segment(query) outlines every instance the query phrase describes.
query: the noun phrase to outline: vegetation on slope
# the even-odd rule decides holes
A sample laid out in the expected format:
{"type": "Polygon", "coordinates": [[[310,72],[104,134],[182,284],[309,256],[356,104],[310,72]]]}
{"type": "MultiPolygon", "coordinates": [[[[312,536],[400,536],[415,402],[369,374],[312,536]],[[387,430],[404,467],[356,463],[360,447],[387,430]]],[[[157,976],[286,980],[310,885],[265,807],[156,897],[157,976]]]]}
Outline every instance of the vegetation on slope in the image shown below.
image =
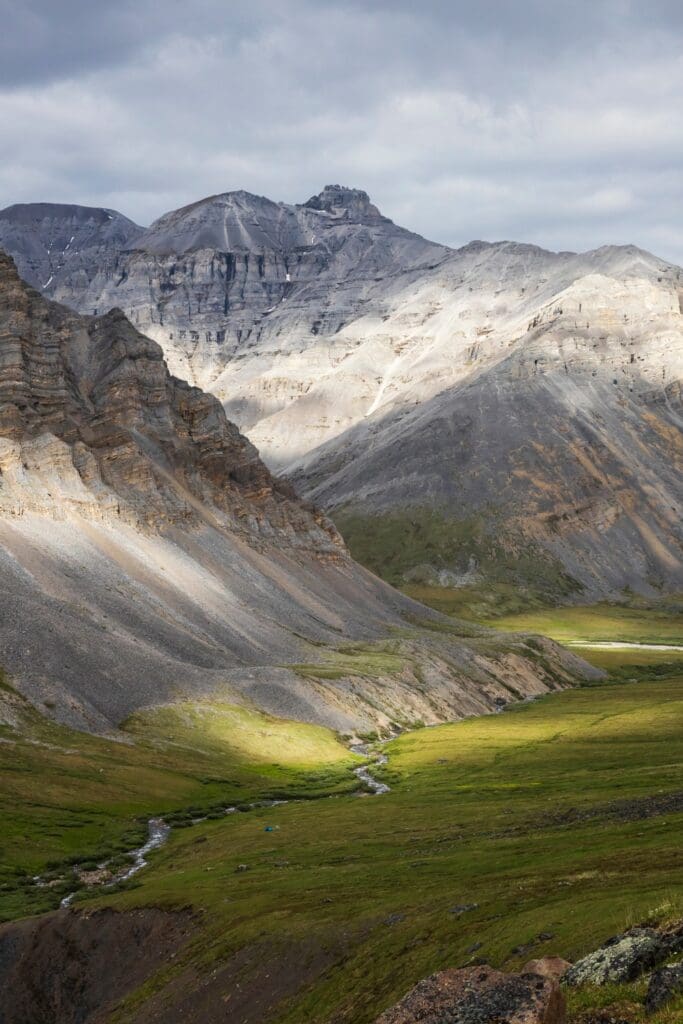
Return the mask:
{"type": "MultiPolygon", "coordinates": [[[[277,1021],[369,1021],[421,977],[444,967],[469,963],[478,957],[513,968],[532,956],[553,952],[574,960],[629,924],[683,913],[683,805],[680,798],[683,749],[683,671],[675,678],[589,687],[554,695],[504,713],[406,734],[386,747],[390,760],[383,776],[393,787],[385,797],[292,804],[225,821],[207,822],[173,835],[137,888],[107,901],[117,906],[186,906],[189,898],[204,922],[199,936],[173,969],[145,987],[145,998],[175,975],[215,969],[219,963],[241,961],[246,948],[267,957],[269,972],[292,968],[315,947],[327,951],[324,963],[283,1006],[277,1021]]],[[[135,1021],[142,996],[130,1000],[118,1019],[135,1021]]],[[[244,984],[269,985],[267,977],[252,967],[243,976],[244,984]]],[[[673,1022],[681,1001],[652,1020],[673,1022]]],[[[611,998],[633,998],[632,988],[611,998]]]]}
{"type": "Polygon", "coordinates": [[[480,613],[499,607],[510,612],[571,596],[581,588],[548,553],[517,536],[508,535],[491,509],[489,515],[458,519],[435,510],[415,508],[411,510],[372,515],[340,510],[334,513],[335,524],[342,534],[354,559],[393,585],[401,587],[420,601],[422,589],[438,591],[444,588],[433,585],[440,573],[462,577],[469,604],[478,603],[480,613]]]}
{"type": "MultiPolygon", "coordinates": [[[[145,818],[163,812],[175,826],[167,845],[150,856],[150,866],[119,892],[80,891],[76,906],[189,908],[195,914],[196,930],[190,944],[116,1011],[119,1023],[144,1020],[145,1005],[173,985],[190,994],[197,979],[225,969],[227,987],[267,993],[277,1022],[369,1022],[420,978],[438,969],[483,959],[513,969],[531,957],[553,952],[575,960],[630,924],[683,915],[683,659],[657,652],[593,651],[588,656],[612,670],[612,681],[554,694],[496,715],[407,733],[385,746],[390,762],[380,771],[393,790],[380,798],[350,795],[357,760],[328,730],[272,719],[243,708],[202,701],[147,711],[126,722],[127,742],[89,736],[47,722],[5,688],[0,765],[3,774],[2,913],[8,918],[50,907],[74,882],[42,890],[30,882],[53,859],[56,877],[63,877],[65,861],[124,851],[142,838],[145,818]],[[224,817],[217,806],[285,794],[296,797],[337,797],[295,802],[224,817]],[[191,817],[208,812],[208,819],[191,825],[191,817]]],[[[643,983],[572,995],[573,1021],[587,1007],[605,1003],[625,1007],[623,1019],[642,1020],[643,983]]],[[[640,635],[673,637],[676,625],[661,616],[649,625],[643,611],[640,635]]],[[[681,999],[650,1019],[653,1024],[674,1024],[683,1009],[681,999]]]]}
{"type": "Polygon", "coordinates": [[[656,602],[632,601],[621,603],[604,603],[594,606],[542,609],[492,619],[490,624],[502,630],[539,632],[563,643],[574,641],[597,642],[618,642],[672,645],[683,645],[683,599],[671,597],[656,602]]]}
{"type": "Polygon", "coordinates": [[[121,855],[145,841],[148,817],[165,814],[177,825],[188,823],[193,815],[219,813],[222,806],[281,796],[311,797],[356,789],[357,781],[350,770],[358,761],[328,729],[281,720],[247,709],[214,702],[194,702],[143,711],[130,718],[119,737],[109,739],[75,731],[45,719],[17,696],[5,690],[4,725],[0,725],[0,811],[4,825],[0,843],[0,918],[7,919],[54,908],[62,896],[76,888],[68,863],[94,866],[103,859],[121,855]],[[38,888],[31,879],[39,873],[49,885],[38,888]]]}

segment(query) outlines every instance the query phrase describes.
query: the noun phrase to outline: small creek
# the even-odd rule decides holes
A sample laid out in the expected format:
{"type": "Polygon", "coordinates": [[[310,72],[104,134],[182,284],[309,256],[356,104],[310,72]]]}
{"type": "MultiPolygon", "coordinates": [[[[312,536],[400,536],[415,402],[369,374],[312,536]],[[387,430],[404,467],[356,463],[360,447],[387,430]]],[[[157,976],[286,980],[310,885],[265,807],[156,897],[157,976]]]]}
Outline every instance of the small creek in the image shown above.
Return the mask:
{"type": "MultiPolygon", "coordinates": [[[[165,844],[171,832],[171,826],[163,818],[155,817],[148,820],[148,838],[143,845],[129,852],[132,864],[89,887],[107,889],[130,879],[147,865],[146,855],[165,844]]],[[[373,796],[383,795],[391,790],[389,786],[373,777],[370,770],[372,766],[365,764],[353,770],[355,775],[367,788],[373,796]]],[[[386,755],[372,752],[367,744],[350,745],[351,752],[366,757],[372,757],[374,765],[380,766],[389,762],[386,755]]],[[[248,809],[268,808],[290,803],[307,801],[293,799],[291,800],[278,800],[258,801],[248,805],[248,809]]],[[[73,892],[63,898],[60,903],[60,908],[69,908],[78,892],[73,892]]],[[[222,810],[226,816],[235,813],[239,810],[236,806],[227,806],[222,810]]],[[[191,820],[193,825],[207,820],[204,815],[191,820]]],[[[109,860],[98,865],[98,870],[107,871],[109,860]]]]}

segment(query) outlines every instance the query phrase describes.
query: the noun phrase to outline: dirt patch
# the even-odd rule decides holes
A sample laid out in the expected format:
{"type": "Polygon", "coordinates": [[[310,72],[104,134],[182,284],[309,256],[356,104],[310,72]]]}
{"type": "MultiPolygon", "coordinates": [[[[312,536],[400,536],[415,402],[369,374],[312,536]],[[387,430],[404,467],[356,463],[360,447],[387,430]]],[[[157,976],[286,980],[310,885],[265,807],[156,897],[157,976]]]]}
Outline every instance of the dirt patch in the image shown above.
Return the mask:
{"type": "Polygon", "coordinates": [[[115,1006],[124,996],[138,987],[173,954],[183,946],[192,929],[192,916],[187,912],[167,912],[151,908],[118,913],[108,909],[92,912],[64,911],[0,926],[0,1024],[97,1024],[106,1020],[115,1006]]]}
{"type": "Polygon", "coordinates": [[[136,1008],[134,1024],[224,1024],[228,1021],[243,1024],[264,1024],[283,1012],[283,1005],[310,986],[322,973],[343,957],[346,947],[342,938],[334,937],[324,944],[312,939],[291,940],[285,945],[277,945],[271,942],[258,942],[239,950],[227,959],[216,963],[213,969],[203,974],[189,968],[171,981],[158,996],[152,997],[144,1006],[136,1008]]]}
{"type": "Polygon", "coordinates": [[[495,838],[505,838],[554,827],[570,826],[575,824],[597,820],[628,822],[642,820],[667,814],[680,813],[683,809],[683,790],[639,798],[619,800],[589,808],[569,808],[565,810],[540,815],[536,819],[504,829],[477,833],[478,837],[495,838]]]}

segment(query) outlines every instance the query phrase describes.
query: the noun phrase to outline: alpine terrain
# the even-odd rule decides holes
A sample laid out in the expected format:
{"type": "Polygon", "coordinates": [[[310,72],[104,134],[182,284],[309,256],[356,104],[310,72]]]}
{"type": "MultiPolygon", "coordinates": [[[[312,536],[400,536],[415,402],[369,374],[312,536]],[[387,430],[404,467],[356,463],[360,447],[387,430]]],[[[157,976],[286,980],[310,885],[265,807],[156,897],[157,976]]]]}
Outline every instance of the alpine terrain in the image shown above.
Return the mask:
{"type": "Polygon", "coordinates": [[[110,211],[43,205],[14,206],[0,213],[0,244],[15,256],[20,273],[45,294],[90,315],[120,307],[140,330],[160,343],[172,372],[217,396],[269,465],[331,514],[360,559],[394,583],[512,585],[531,596],[584,602],[630,590],[651,596],[683,584],[681,517],[683,323],[681,269],[634,247],[605,247],[585,254],[547,252],[528,244],[475,242],[457,250],[425,241],[382,216],[363,191],[330,185],[302,205],[291,206],[241,192],[219,194],[163,216],[145,231],[110,211]]]}
{"type": "Polygon", "coordinates": [[[547,640],[545,657],[519,639],[505,640],[482,629],[470,641],[409,627],[431,615],[351,561],[336,530],[320,511],[299,501],[289,485],[273,477],[213,397],[169,375],[158,344],[138,333],[119,310],[87,319],[46,300],[21,281],[9,257],[0,256],[0,563],[7,598],[0,609],[1,664],[24,694],[62,721],[99,731],[118,724],[134,709],[192,693],[222,692],[238,700],[249,699],[269,711],[353,731],[411,719],[434,721],[501,705],[519,695],[565,685],[584,671],[581,663],[547,640]],[[321,661],[347,640],[374,642],[388,637],[406,627],[387,665],[401,670],[373,673],[380,678],[357,693],[353,657],[346,657],[327,680],[310,665],[303,676],[285,666],[321,661]],[[416,691],[414,671],[424,680],[416,691]]]}
{"type": "MultiPolygon", "coordinates": [[[[214,395],[169,373],[162,348],[115,306],[79,314],[23,281],[9,255],[0,258],[0,758],[0,1023],[5,1024],[302,1024],[406,1024],[421,1021],[586,1024],[606,1005],[613,1020],[674,1024],[680,1019],[682,701],[680,604],[675,597],[511,616],[506,634],[430,610],[355,563],[328,516],[267,467],[214,395]]],[[[394,575],[441,573],[451,583],[466,556],[465,575],[541,573],[574,595],[584,553],[597,589],[631,563],[615,546],[617,533],[641,555],[650,591],[676,580],[647,560],[673,550],[673,516],[659,514],[678,482],[673,474],[675,389],[653,379],[620,387],[588,373],[582,390],[565,369],[544,375],[519,350],[484,371],[435,393],[412,399],[387,378],[376,408],[287,463],[296,479],[337,508],[394,575]],[[629,511],[604,522],[605,541],[586,546],[590,530],[513,514],[513,503],[548,493],[567,499],[559,484],[572,467],[572,451],[599,493],[610,488],[629,511]],[[602,425],[601,478],[594,445],[573,442],[578,420],[556,410],[573,395],[576,409],[592,394],[604,396],[604,410],[580,421],[602,425]],[[460,505],[478,500],[477,479],[503,502],[471,523],[460,505]],[[626,461],[641,468],[644,500],[617,475],[626,461]],[[505,461],[512,453],[528,475],[505,490],[505,461]],[[543,463],[549,430],[566,439],[543,463]],[[403,489],[404,499],[381,453],[385,440],[403,489]],[[339,462],[318,476],[335,444],[339,462]],[[471,409],[470,458],[463,410],[471,409]],[[505,428],[492,421],[506,400],[505,428]]],[[[371,304],[420,287],[456,259],[415,238],[386,223],[356,194],[335,262],[358,233],[357,259],[413,266],[356,283],[371,304]]],[[[111,246],[109,213],[69,211],[69,229],[85,224],[72,280],[97,280],[96,259],[124,274],[140,252],[111,246]]],[[[254,424],[301,414],[305,395],[254,424]]],[[[339,366],[334,386],[341,410],[353,389],[339,366]]],[[[51,264],[63,284],[78,253],[51,264]]],[[[675,269],[650,286],[673,295],[675,269]]],[[[297,290],[285,279],[282,312],[297,290]]],[[[40,247],[26,246],[44,276],[40,247]]],[[[672,307],[660,316],[673,329],[678,315],[672,307]]],[[[383,346],[370,332],[356,347],[383,346]]],[[[307,333],[314,350],[331,336],[307,333]]],[[[314,205],[293,217],[326,216],[314,205]]],[[[433,388],[446,381],[445,357],[433,388]]],[[[57,223],[54,209],[36,225],[57,223]]]]}

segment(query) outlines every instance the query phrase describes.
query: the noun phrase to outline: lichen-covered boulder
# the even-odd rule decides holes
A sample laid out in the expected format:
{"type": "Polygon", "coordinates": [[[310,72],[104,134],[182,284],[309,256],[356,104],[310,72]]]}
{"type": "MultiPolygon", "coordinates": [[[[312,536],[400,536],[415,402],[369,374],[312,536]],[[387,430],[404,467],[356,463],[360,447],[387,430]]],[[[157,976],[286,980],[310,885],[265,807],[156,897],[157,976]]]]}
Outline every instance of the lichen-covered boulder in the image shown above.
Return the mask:
{"type": "Polygon", "coordinates": [[[566,1010],[564,997],[556,980],[536,974],[506,974],[486,965],[459,969],[450,969],[437,973],[418,983],[400,1002],[380,1016],[375,1024],[489,1024],[494,1021],[498,1024],[565,1024],[566,1010]]]}
{"type": "Polygon", "coordinates": [[[571,986],[578,986],[586,984],[601,985],[612,982],[621,983],[634,979],[647,969],[655,965],[666,949],[666,940],[660,932],[650,928],[637,928],[625,933],[614,937],[597,950],[575,963],[564,975],[563,982],[571,986]]]}

